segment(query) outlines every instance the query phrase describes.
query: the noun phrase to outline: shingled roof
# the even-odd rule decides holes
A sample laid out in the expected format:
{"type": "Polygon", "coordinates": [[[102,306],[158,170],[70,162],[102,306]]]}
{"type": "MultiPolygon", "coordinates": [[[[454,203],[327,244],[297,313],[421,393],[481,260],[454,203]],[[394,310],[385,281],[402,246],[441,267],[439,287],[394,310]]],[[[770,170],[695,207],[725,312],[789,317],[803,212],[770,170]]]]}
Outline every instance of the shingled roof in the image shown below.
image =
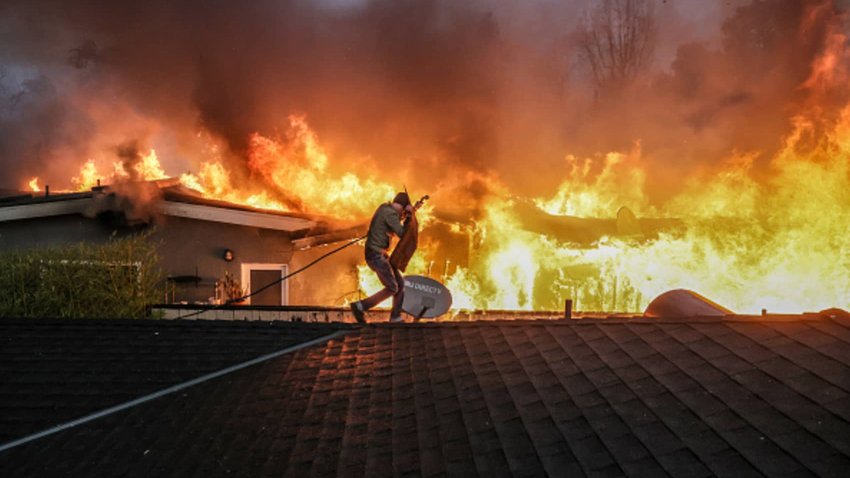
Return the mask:
{"type": "MultiPolygon", "coordinates": [[[[147,476],[475,476],[671,475],[676,476],[846,476],[850,462],[850,318],[842,315],[777,319],[757,318],[667,321],[630,320],[528,321],[365,326],[316,346],[303,349],[0,453],[0,473],[4,476],[74,475],[147,476]]],[[[4,376],[4,415],[13,412],[19,383],[8,386],[4,376]]],[[[154,347],[130,348],[136,359],[169,360],[154,347]]],[[[3,355],[3,374],[12,373],[9,361],[26,350],[3,355]]],[[[71,401],[86,402],[87,394],[64,397],[71,401]]],[[[44,397],[52,392],[51,383],[40,383],[44,397]]],[[[295,324],[275,328],[282,334],[295,324]]],[[[87,349],[96,358],[98,345],[87,349]]],[[[234,328],[233,337],[247,332],[234,328]]]]}
{"type": "Polygon", "coordinates": [[[53,425],[70,420],[271,352],[329,334],[346,326],[339,324],[317,324],[254,322],[132,320],[17,320],[1,319],[0,325],[0,444],[34,433],[53,425]]]}

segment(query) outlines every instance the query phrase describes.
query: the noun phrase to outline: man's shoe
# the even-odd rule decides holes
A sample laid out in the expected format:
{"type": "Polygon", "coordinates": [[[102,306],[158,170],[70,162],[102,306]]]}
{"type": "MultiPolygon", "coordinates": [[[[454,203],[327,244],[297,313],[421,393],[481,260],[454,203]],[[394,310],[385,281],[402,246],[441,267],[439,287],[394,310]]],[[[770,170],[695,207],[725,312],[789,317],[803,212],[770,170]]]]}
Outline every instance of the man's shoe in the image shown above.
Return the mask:
{"type": "Polygon", "coordinates": [[[391,317],[389,320],[390,323],[400,323],[404,321],[404,319],[400,316],[396,317],[391,317]]]}
{"type": "Polygon", "coordinates": [[[349,304],[349,305],[355,318],[358,323],[364,324],[366,323],[364,315],[364,311],[358,306],[360,302],[353,302],[349,304]]]}

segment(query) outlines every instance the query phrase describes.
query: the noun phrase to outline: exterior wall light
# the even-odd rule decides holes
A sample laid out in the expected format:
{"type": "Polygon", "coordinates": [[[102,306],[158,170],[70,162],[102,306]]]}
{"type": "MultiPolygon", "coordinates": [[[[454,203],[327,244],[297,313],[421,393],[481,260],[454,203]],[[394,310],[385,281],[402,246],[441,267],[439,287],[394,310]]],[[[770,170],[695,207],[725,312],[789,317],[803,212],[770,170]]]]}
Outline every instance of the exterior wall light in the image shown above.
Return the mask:
{"type": "Polygon", "coordinates": [[[225,249],[223,255],[223,259],[227,262],[231,262],[234,258],[234,254],[232,250],[230,249],[225,249]]]}

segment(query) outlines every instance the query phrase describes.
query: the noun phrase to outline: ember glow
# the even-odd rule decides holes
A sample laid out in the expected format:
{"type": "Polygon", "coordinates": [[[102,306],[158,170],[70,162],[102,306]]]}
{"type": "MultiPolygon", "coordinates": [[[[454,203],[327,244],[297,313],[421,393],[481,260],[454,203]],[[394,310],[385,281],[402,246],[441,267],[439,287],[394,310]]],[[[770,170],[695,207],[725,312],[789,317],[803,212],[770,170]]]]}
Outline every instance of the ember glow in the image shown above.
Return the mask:
{"type": "MultiPolygon", "coordinates": [[[[660,292],[686,287],[738,312],[800,312],[850,306],[850,88],[847,11],[831,0],[633,2],[651,6],[655,28],[645,36],[649,61],[616,71],[597,71],[605,62],[591,56],[595,25],[582,23],[597,5],[621,2],[529,2],[290,2],[258,2],[256,9],[229,8],[212,16],[205,8],[136,6],[130,16],[156,18],[155,31],[123,31],[123,16],[106,21],[110,13],[81,11],[70,20],[57,20],[56,32],[76,32],[104,43],[76,50],[67,61],[77,70],[67,93],[31,80],[16,100],[29,108],[0,118],[9,133],[0,142],[18,156],[33,154],[32,167],[18,167],[12,179],[36,191],[40,182],[81,192],[101,183],[172,177],[205,197],[272,210],[315,214],[353,224],[366,222],[376,207],[406,185],[414,200],[427,192],[433,200],[421,211],[421,246],[407,272],[432,276],[451,288],[457,309],[560,310],[569,297],[577,310],[639,312],[660,292]],[[57,135],[37,136],[54,111],[63,111],[57,135]],[[69,164],[73,172],[50,178],[47,165],[69,164]],[[163,48],[139,40],[153,36],[182,48],[163,48]],[[73,121],[68,112],[80,113],[87,121],[73,121]],[[201,28],[185,23],[198,15],[201,28]]],[[[363,264],[358,268],[361,293],[369,294],[381,287],[363,264]]],[[[45,60],[22,49],[16,61],[35,70],[45,60]]],[[[35,40],[67,36],[41,34],[35,40]]],[[[24,22],[15,37],[27,34],[24,22]]]]}

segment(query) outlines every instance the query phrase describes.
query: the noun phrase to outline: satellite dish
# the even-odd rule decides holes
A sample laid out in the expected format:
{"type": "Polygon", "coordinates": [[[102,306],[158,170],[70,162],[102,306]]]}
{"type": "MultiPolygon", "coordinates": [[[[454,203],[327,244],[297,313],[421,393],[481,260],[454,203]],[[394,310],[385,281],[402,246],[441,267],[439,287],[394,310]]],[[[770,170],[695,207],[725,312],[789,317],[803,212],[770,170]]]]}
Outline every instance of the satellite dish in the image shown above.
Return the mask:
{"type": "Polygon", "coordinates": [[[450,309],[452,302],[452,297],[450,292],[444,285],[437,281],[428,277],[416,275],[405,276],[405,289],[404,300],[402,306],[403,311],[415,317],[417,320],[421,318],[433,318],[444,314],[450,309]]]}

